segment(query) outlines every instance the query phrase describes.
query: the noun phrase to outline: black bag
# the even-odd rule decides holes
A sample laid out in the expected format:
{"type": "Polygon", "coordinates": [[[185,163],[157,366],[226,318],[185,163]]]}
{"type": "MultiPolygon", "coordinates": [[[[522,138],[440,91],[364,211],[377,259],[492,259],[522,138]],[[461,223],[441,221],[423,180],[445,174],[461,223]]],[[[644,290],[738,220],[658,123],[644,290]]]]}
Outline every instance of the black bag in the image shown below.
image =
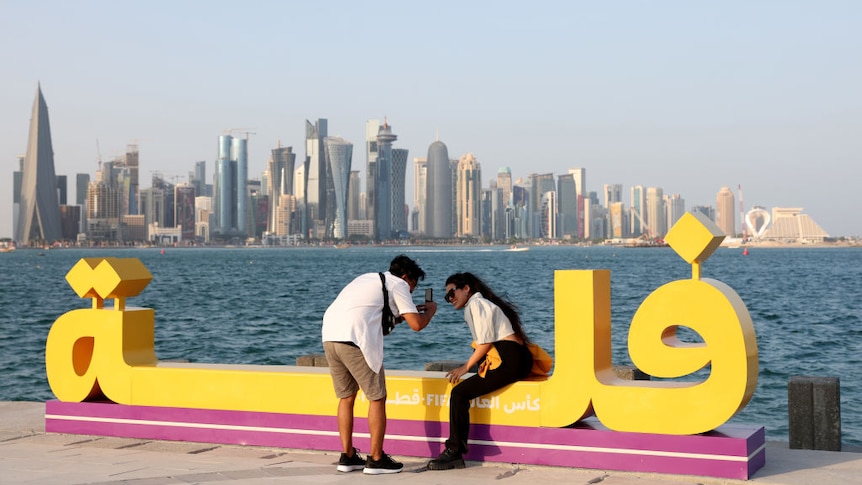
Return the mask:
{"type": "Polygon", "coordinates": [[[396,323],[396,318],[389,306],[388,292],[386,286],[384,273],[378,273],[382,282],[383,300],[384,301],[382,316],[382,332],[384,336],[388,335],[393,330],[396,323]]]}

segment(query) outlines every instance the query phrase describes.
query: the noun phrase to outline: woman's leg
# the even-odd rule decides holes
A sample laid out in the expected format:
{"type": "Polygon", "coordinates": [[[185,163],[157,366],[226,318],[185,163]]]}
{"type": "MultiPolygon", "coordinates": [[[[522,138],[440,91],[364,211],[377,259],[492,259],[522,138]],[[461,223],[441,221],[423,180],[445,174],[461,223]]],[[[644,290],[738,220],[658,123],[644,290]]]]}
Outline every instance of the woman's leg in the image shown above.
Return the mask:
{"type": "Polygon", "coordinates": [[[467,451],[467,442],[470,422],[469,417],[470,401],[478,397],[489,393],[524,378],[528,374],[531,367],[532,357],[526,347],[510,341],[501,341],[494,344],[500,354],[502,363],[498,368],[488,371],[484,377],[475,375],[460,383],[453,388],[450,398],[450,437],[446,444],[447,448],[463,453],[467,451]],[[526,354],[530,361],[530,366],[524,371],[525,366],[524,359],[526,354]]]}

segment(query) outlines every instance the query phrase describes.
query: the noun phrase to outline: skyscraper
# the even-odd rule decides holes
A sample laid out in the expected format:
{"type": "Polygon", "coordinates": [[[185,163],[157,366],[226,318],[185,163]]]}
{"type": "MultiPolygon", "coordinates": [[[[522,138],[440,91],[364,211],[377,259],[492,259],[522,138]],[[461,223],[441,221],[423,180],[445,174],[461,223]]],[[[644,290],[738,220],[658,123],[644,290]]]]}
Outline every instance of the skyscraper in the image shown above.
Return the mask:
{"type": "Polygon", "coordinates": [[[560,237],[570,239],[577,239],[579,234],[578,228],[579,224],[578,209],[579,205],[578,200],[577,187],[575,183],[573,174],[568,173],[559,175],[557,182],[557,201],[560,221],[557,229],[560,237]]]}
{"type": "Polygon", "coordinates": [[[329,136],[324,139],[325,154],[334,190],[334,197],[335,215],[333,219],[332,237],[338,239],[346,239],[348,235],[347,226],[348,219],[347,214],[348,194],[353,145],[345,139],[339,137],[329,136]]]}
{"type": "Polygon", "coordinates": [[[413,225],[412,229],[417,233],[423,235],[427,233],[426,221],[427,217],[426,205],[427,199],[427,158],[417,158],[414,158],[414,206],[413,225]]]}
{"type": "Polygon", "coordinates": [[[375,197],[377,174],[377,163],[379,151],[377,137],[380,130],[380,123],[378,119],[366,120],[366,141],[366,188],[365,192],[366,196],[366,219],[374,220],[375,208],[375,197]]]}
{"type": "Polygon", "coordinates": [[[398,137],[391,132],[391,126],[385,121],[380,127],[377,137],[377,145],[378,153],[376,167],[376,174],[374,186],[374,214],[375,236],[377,240],[386,240],[392,238],[392,144],[398,137]]]}
{"type": "Polygon", "coordinates": [[[277,148],[272,149],[267,169],[267,183],[266,192],[269,197],[271,209],[268,224],[268,231],[276,233],[278,206],[281,203],[282,195],[293,195],[293,184],[294,168],[296,156],[292,151],[292,147],[281,147],[280,142],[277,148]]]}
{"type": "Polygon", "coordinates": [[[631,210],[632,216],[630,222],[630,234],[634,237],[639,237],[644,234],[648,234],[648,225],[646,207],[646,191],[642,185],[636,185],[631,188],[631,210]]]}
{"type": "Polygon", "coordinates": [[[585,237],[586,217],[587,210],[585,206],[586,192],[586,168],[574,168],[568,170],[568,173],[573,175],[573,179],[575,184],[578,196],[578,238],[582,239],[585,237]]]}
{"type": "Polygon", "coordinates": [[[247,188],[248,181],[247,140],[222,134],[219,138],[219,150],[215,173],[214,199],[216,227],[211,233],[225,237],[245,237],[248,228],[246,224],[248,199],[247,188]]]}
{"type": "Polygon", "coordinates": [[[328,121],[324,119],[319,119],[313,124],[306,119],[306,151],[305,174],[305,196],[303,201],[305,237],[314,238],[322,238],[326,236],[328,218],[326,213],[327,207],[327,166],[324,153],[323,140],[328,134],[328,121]]]}
{"type": "Polygon", "coordinates": [[[732,191],[729,187],[725,186],[720,189],[716,196],[716,224],[726,235],[731,237],[735,236],[735,210],[734,195],[732,191]]]}
{"type": "Polygon", "coordinates": [[[542,215],[542,199],[546,192],[555,191],[556,188],[553,173],[539,174],[534,173],[529,175],[530,181],[530,218],[528,222],[530,233],[530,237],[542,237],[542,223],[541,219],[542,215]]]}
{"type": "Polygon", "coordinates": [[[448,239],[453,236],[452,219],[453,215],[452,206],[452,179],[447,146],[442,142],[437,140],[429,146],[427,160],[426,223],[426,235],[433,238],[444,238],[448,239]]]}
{"type": "Polygon", "coordinates": [[[409,153],[407,149],[399,148],[392,148],[392,155],[391,176],[392,198],[392,230],[394,234],[406,233],[408,230],[408,216],[406,206],[405,194],[406,174],[406,166],[409,153]]]}
{"type": "Polygon", "coordinates": [[[457,172],[456,207],[457,221],[456,235],[463,237],[476,237],[481,235],[481,166],[472,153],[468,153],[459,160],[457,172]]]}
{"type": "Polygon", "coordinates": [[[667,231],[666,220],[666,212],[664,206],[663,189],[658,187],[648,187],[646,193],[646,205],[647,219],[649,223],[648,233],[650,237],[655,239],[659,238],[663,238],[667,231]]]}
{"type": "Polygon", "coordinates": [[[47,242],[53,242],[62,238],[62,230],[59,203],[56,188],[57,184],[54,163],[48,111],[40,86],[38,85],[32,110],[28,142],[23,169],[21,188],[19,214],[15,239],[26,246],[33,240],[41,240],[47,242]]]}

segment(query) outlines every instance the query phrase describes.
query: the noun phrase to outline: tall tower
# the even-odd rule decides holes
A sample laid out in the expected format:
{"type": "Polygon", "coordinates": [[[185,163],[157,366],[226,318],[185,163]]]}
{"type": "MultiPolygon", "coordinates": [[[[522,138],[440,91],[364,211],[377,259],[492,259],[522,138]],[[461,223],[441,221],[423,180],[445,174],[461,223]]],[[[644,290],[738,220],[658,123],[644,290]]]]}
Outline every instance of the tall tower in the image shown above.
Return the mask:
{"type": "Polygon", "coordinates": [[[718,226],[726,235],[731,237],[735,236],[735,208],[734,195],[732,191],[729,187],[725,186],[720,189],[716,196],[716,222],[718,226]]]}
{"type": "Polygon", "coordinates": [[[647,219],[649,222],[649,229],[648,233],[651,238],[663,238],[667,231],[666,222],[666,213],[664,205],[663,189],[658,187],[648,187],[646,193],[646,203],[647,219]]]}
{"type": "Polygon", "coordinates": [[[578,200],[577,187],[575,183],[573,174],[568,173],[559,175],[557,182],[557,202],[559,210],[560,223],[557,228],[559,236],[563,238],[574,239],[578,239],[578,228],[579,224],[578,209],[578,200]]]}
{"type": "Polygon", "coordinates": [[[413,229],[417,234],[427,234],[426,220],[427,216],[426,206],[427,196],[427,158],[420,158],[414,158],[414,204],[413,229]]]}
{"type": "Polygon", "coordinates": [[[326,213],[327,203],[327,170],[323,145],[323,140],[328,134],[328,123],[326,119],[319,119],[313,124],[306,119],[305,200],[304,198],[305,221],[304,227],[305,237],[320,238],[325,237],[327,217],[326,213]]]}
{"type": "Polygon", "coordinates": [[[16,239],[26,246],[31,240],[56,241],[62,238],[62,231],[59,202],[56,190],[57,186],[47,105],[41,91],[41,86],[37,84],[37,91],[32,110],[27,150],[24,163],[21,190],[20,210],[16,234],[16,239]]]}
{"type": "Polygon", "coordinates": [[[216,162],[214,196],[215,204],[216,229],[211,233],[229,237],[233,236],[240,237],[245,236],[248,228],[246,223],[248,194],[247,163],[247,140],[233,137],[229,135],[221,135],[219,139],[218,158],[216,162]]]}
{"type": "Polygon", "coordinates": [[[456,234],[460,236],[481,236],[481,166],[472,153],[468,153],[459,159],[456,196],[457,229],[456,234]]]}
{"type": "Polygon", "coordinates": [[[442,142],[437,140],[429,146],[427,159],[426,222],[426,235],[433,238],[444,238],[448,239],[453,236],[452,221],[452,177],[447,146],[442,142]]]}
{"type": "Polygon", "coordinates": [[[366,120],[366,136],[365,140],[366,156],[366,219],[374,220],[375,216],[375,198],[377,174],[377,163],[379,154],[379,150],[377,136],[380,130],[380,121],[376,119],[366,120]]]}
{"type": "Polygon", "coordinates": [[[268,226],[269,232],[276,232],[278,211],[278,207],[281,202],[283,195],[293,195],[293,187],[294,167],[296,158],[296,154],[292,152],[292,147],[281,147],[279,142],[279,147],[271,149],[271,157],[268,164],[267,171],[267,176],[268,186],[266,189],[270,199],[270,212],[268,226]]]}
{"type": "Polygon", "coordinates": [[[409,153],[407,149],[395,148],[392,151],[392,159],[391,172],[392,202],[391,206],[392,216],[392,231],[395,233],[407,232],[408,228],[407,220],[408,216],[406,209],[405,191],[406,177],[406,166],[409,153]]]}
{"type": "Polygon", "coordinates": [[[385,121],[380,127],[377,137],[377,143],[378,153],[376,167],[376,175],[374,187],[374,216],[375,236],[378,241],[386,240],[392,238],[392,144],[398,137],[391,132],[391,126],[385,121]]]}
{"type": "Polygon", "coordinates": [[[325,153],[334,190],[334,200],[335,211],[332,229],[332,237],[338,239],[346,239],[348,235],[347,228],[347,209],[353,145],[344,138],[329,136],[324,138],[325,153]]]}
{"type": "Polygon", "coordinates": [[[646,193],[645,188],[641,185],[636,185],[631,188],[631,210],[632,216],[630,222],[630,234],[634,237],[638,237],[648,232],[647,229],[649,224],[647,220],[646,203],[646,193]]]}

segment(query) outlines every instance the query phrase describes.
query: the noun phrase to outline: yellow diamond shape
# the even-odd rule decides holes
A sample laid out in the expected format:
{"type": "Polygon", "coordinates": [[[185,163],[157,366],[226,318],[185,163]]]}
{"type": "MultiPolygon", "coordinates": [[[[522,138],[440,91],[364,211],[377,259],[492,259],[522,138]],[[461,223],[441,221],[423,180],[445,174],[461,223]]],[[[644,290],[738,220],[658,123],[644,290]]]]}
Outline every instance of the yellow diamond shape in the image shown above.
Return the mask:
{"type": "Polygon", "coordinates": [[[691,264],[704,262],[711,256],[725,238],[723,231],[711,220],[704,214],[700,212],[686,212],[670,230],[665,237],[665,241],[682,259],[691,264]]]}
{"type": "Polygon", "coordinates": [[[95,269],[104,258],[81,258],[69,271],[65,277],[70,286],[80,298],[97,297],[99,296],[94,287],[95,273],[95,269]]]}
{"type": "Polygon", "coordinates": [[[138,295],[152,280],[152,276],[138,258],[106,258],[96,267],[96,277],[93,285],[99,295],[104,299],[130,297],[138,295]]]}

